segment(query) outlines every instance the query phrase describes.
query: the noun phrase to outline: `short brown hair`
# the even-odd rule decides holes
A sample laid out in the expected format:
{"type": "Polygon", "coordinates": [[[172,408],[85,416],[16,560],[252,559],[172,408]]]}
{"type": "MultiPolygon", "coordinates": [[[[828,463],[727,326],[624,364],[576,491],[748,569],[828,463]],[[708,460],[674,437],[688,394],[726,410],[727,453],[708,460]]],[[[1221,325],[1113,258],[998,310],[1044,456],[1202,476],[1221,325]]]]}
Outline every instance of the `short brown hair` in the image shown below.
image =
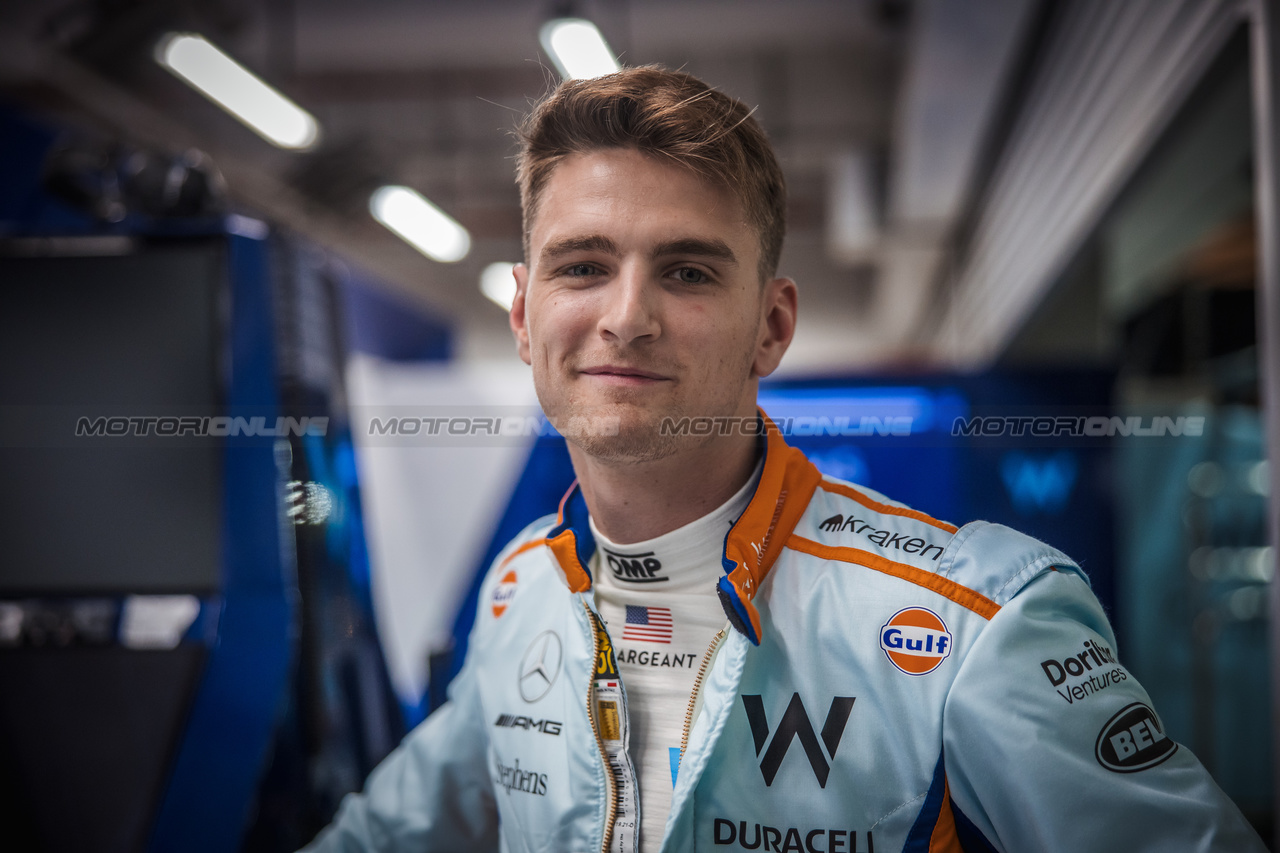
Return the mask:
{"type": "Polygon", "coordinates": [[[785,231],[785,185],[782,172],[769,141],[747,106],[686,73],[645,65],[592,79],[565,81],[536,106],[517,132],[521,144],[517,162],[517,180],[521,195],[524,246],[527,257],[531,228],[541,193],[555,168],[567,155],[611,148],[625,148],[674,161],[733,193],[741,202],[749,222],[758,230],[761,250],[759,270],[762,281],[776,274],[785,231]]]}

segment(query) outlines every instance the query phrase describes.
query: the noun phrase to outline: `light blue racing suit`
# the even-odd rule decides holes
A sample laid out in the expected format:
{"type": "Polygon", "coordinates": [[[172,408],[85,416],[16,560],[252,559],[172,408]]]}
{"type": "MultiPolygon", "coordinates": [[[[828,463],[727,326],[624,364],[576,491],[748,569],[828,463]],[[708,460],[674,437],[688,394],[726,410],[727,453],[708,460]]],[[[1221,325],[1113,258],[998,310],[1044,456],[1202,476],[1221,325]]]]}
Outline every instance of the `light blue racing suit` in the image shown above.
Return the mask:
{"type": "MultiPolygon", "coordinates": [[[[1169,739],[1143,688],[1117,658],[1112,630],[1078,566],[1059,551],[1002,526],[977,521],[957,529],[862,488],[827,478],[770,428],[761,479],[750,505],[726,537],[720,593],[729,621],[704,656],[687,715],[662,850],[887,853],[891,851],[1261,851],[1260,840],[1190,751],[1169,739]]],[[[369,777],[364,793],[346,798],[336,820],[309,848],[319,851],[591,851],[635,849],[635,784],[625,754],[608,759],[604,741],[617,724],[597,694],[613,673],[609,639],[596,617],[588,567],[594,548],[582,494],[574,487],[557,517],[534,524],[504,551],[485,580],[465,666],[450,688],[450,701],[419,726],[369,777]]]]}

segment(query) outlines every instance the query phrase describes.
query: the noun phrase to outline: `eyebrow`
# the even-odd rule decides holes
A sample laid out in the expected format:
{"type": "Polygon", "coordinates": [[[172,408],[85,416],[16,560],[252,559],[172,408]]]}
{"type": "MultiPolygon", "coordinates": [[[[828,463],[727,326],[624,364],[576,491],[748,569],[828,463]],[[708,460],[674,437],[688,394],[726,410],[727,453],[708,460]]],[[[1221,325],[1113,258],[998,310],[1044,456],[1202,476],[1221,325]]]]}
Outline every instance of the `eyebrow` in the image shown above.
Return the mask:
{"type": "Polygon", "coordinates": [[[609,238],[601,235],[591,235],[587,236],[566,238],[544,246],[540,254],[542,260],[553,260],[568,254],[585,251],[598,252],[614,256],[621,254],[616,243],[609,238]]]}
{"type": "MultiPolygon", "coordinates": [[[[737,257],[726,242],[718,239],[681,238],[657,244],[651,252],[653,258],[675,255],[697,256],[737,265],[737,257]]],[[[542,249],[540,256],[542,260],[549,261],[575,252],[590,251],[616,256],[620,255],[621,251],[613,240],[603,235],[589,235],[563,239],[549,244],[542,249]]]]}
{"type": "Polygon", "coordinates": [[[672,255],[679,255],[694,256],[721,261],[737,266],[737,258],[727,243],[717,239],[683,238],[659,244],[653,249],[652,256],[656,258],[672,255]]]}

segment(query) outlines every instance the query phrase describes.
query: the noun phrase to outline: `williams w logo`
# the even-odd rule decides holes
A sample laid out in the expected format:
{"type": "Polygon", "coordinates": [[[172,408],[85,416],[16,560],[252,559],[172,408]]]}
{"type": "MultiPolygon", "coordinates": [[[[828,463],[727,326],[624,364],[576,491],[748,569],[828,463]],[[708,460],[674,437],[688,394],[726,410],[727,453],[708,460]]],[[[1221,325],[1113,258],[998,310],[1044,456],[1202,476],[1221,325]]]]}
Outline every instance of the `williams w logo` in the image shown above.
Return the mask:
{"type": "Polygon", "coordinates": [[[856,697],[834,697],[821,731],[821,746],[798,693],[794,693],[766,750],[770,732],[761,695],[743,695],[742,698],[753,736],[756,755],[760,756],[763,748],[764,753],[760,766],[766,785],[770,787],[794,738],[798,738],[820,786],[824,789],[830,770],[827,754],[833,761],[856,697]]]}
{"type": "Polygon", "coordinates": [[[1066,507],[1077,478],[1077,465],[1075,456],[1066,450],[1058,453],[1043,457],[1013,452],[1006,454],[1001,461],[1001,474],[1015,508],[1025,516],[1041,512],[1056,514],[1066,507]]]}

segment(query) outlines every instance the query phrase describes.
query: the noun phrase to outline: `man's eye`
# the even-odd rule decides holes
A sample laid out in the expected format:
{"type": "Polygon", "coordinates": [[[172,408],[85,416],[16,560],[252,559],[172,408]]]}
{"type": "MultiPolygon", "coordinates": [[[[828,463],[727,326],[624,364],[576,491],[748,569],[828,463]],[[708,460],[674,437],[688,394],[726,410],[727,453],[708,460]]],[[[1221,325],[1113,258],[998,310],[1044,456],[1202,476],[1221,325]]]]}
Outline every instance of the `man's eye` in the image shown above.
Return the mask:
{"type": "Polygon", "coordinates": [[[708,276],[702,271],[695,268],[686,267],[676,270],[674,274],[677,279],[683,283],[690,284],[699,284],[708,281],[708,276]]]}
{"type": "Polygon", "coordinates": [[[572,277],[589,277],[598,273],[597,268],[593,265],[585,263],[581,263],[572,265],[566,269],[566,274],[572,277]]]}

